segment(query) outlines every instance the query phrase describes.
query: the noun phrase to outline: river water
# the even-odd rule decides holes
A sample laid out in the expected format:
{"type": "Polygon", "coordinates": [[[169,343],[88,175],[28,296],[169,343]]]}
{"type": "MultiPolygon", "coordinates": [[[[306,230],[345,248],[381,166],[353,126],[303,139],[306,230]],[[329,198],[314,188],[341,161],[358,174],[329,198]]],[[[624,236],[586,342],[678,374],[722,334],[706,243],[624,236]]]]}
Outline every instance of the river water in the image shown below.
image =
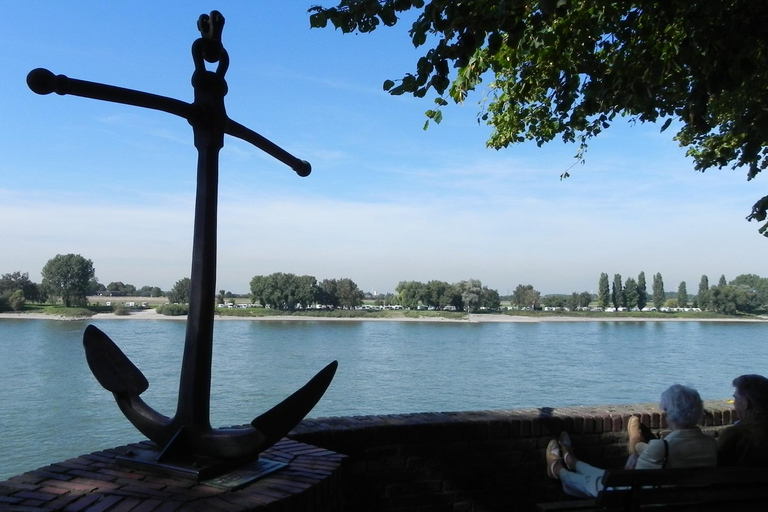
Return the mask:
{"type": "MultiPolygon", "coordinates": [[[[211,420],[213,427],[247,423],[296,390],[332,359],[340,361],[336,377],[310,417],[415,412],[500,409],[618,403],[654,402],[668,385],[675,382],[695,386],[705,399],[727,398],[732,394],[731,379],[742,373],[768,374],[768,323],[706,322],[561,322],[522,323],[259,321],[242,320],[216,322],[211,400],[211,420]]],[[[100,387],[88,368],[82,346],[82,332],[89,322],[13,319],[0,320],[0,479],[74,456],[143,439],[121,414],[110,393],[100,387]]],[[[185,321],[128,320],[90,321],[110,336],[145,375],[151,386],[141,397],[162,414],[174,414],[185,331],[185,321]]]]}

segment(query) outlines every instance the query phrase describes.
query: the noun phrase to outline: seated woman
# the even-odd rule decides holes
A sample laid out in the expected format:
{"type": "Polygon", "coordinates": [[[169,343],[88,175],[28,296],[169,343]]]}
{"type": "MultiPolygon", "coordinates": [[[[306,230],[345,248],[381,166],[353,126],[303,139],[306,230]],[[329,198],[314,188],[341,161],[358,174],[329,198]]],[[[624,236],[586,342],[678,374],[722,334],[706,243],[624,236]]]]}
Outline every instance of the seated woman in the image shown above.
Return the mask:
{"type": "MultiPolygon", "coordinates": [[[[640,431],[639,417],[631,417],[628,427],[630,440],[628,448],[631,455],[625,469],[648,469],[702,467],[714,467],[717,463],[717,440],[703,432],[696,426],[703,414],[703,404],[699,394],[695,389],[675,383],[661,394],[660,408],[667,414],[667,423],[672,432],[663,439],[652,439],[645,442],[640,431]]],[[[559,440],[552,439],[547,448],[547,473],[550,478],[561,480],[564,492],[570,495],[582,497],[594,497],[603,489],[602,478],[605,470],[594,467],[577,459],[574,454],[570,438],[567,432],[562,432],[559,440]]]]}

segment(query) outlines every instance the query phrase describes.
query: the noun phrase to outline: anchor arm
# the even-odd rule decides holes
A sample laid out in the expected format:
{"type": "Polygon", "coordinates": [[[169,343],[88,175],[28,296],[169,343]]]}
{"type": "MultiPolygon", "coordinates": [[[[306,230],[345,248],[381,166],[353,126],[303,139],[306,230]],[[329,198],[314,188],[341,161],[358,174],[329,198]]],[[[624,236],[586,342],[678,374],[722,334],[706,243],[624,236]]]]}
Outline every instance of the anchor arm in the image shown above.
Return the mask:
{"type": "Polygon", "coordinates": [[[333,361],[320,371],[301,388],[268,411],[255,418],[250,424],[265,436],[265,440],[261,449],[265,450],[286,435],[310,412],[324,394],[331,382],[338,366],[338,361],[333,361]]]}
{"type": "Polygon", "coordinates": [[[161,444],[169,441],[174,432],[171,419],[157,412],[143,401],[140,396],[149,386],[148,381],[142,373],[107,335],[92,324],[85,328],[83,339],[87,362],[98,382],[106,389],[112,392],[116,402],[125,415],[137,429],[149,438],[161,444]]]}
{"type": "Polygon", "coordinates": [[[297,158],[256,132],[230,119],[226,120],[225,133],[241,139],[252,144],[293,169],[299,176],[304,177],[308,176],[311,172],[311,166],[309,162],[297,158]]]}
{"type": "Polygon", "coordinates": [[[42,95],[46,95],[54,92],[60,95],[71,95],[137,106],[167,112],[189,120],[193,113],[193,108],[191,104],[175,99],[149,93],[98,83],[69,78],[65,75],[55,75],[45,68],[36,68],[27,75],[27,84],[33,92],[42,95]]]}
{"type": "Polygon", "coordinates": [[[113,393],[114,398],[118,406],[125,416],[134,426],[138,430],[149,439],[162,446],[169,442],[177,430],[172,419],[158,412],[151,407],[142,399],[137,394],[121,393],[113,393]]]}

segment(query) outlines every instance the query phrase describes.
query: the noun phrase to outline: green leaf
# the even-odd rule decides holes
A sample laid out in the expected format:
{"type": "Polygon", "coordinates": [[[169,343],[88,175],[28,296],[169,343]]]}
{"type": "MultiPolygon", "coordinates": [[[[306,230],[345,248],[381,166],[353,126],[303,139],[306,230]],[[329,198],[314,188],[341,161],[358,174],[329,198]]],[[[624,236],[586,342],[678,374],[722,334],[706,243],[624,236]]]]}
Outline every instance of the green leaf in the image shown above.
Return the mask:
{"type": "Polygon", "coordinates": [[[403,84],[400,85],[389,90],[388,92],[393,95],[400,95],[405,94],[406,90],[403,84]]]}
{"type": "Polygon", "coordinates": [[[383,22],[387,26],[392,26],[396,24],[397,20],[394,10],[391,6],[383,6],[380,12],[379,11],[379,16],[383,22]]]}
{"type": "Polygon", "coordinates": [[[326,28],[328,20],[328,15],[324,12],[318,12],[310,16],[310,28],[326,28]]]}
{"type": "Polygon", "coordinates": [[[385,80],[383,84],[383,90],[388,91],[394,87],[395,83],[394,81],[390,80],[385,80]]]}
{"type": "Polygon", "coordinates": [[[672,121],[672,118],[668,118],[663,125],[660,130],[660,132],[664,132],[670,125],[672,121]]]}

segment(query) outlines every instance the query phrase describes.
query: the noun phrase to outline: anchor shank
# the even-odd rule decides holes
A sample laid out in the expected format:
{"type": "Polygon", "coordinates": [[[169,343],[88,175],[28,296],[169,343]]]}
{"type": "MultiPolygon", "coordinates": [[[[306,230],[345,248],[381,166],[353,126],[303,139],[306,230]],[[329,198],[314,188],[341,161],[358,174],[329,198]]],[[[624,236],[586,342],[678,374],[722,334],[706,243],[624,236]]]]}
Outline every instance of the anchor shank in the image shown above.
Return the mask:
{"type": "Polygon", "coordinates": [[[210,430],[210,397],[216,269],[216,244],[218,173],[218,158],[219,148],[207,144],[198,146],[197,192],[195,214],[190,298],[187,322],[187,327],[177,410],[175,421],[183,425],[192,425],[203,430],[210,430]]]}

